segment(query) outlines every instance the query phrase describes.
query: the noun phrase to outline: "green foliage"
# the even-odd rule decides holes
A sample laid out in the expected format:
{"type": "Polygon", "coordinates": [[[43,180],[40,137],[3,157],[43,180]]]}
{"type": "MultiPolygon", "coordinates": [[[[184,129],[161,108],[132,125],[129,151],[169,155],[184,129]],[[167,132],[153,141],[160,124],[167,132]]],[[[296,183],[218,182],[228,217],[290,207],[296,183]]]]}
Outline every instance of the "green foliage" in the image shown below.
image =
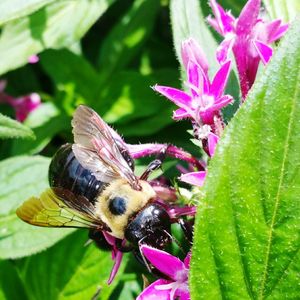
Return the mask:
{"type": "MultiPolygon", "coordinates": [[[[144,286],[142,274],[148,274],[146,268],[138,263],[131,253],[124,255],[120,270],[112,285],[106,284],[112,266],[111,253],[96,248],[94,244],[86,245],[89,233],[85,230],[39,228],[26,224],[17,218],[14,210],[30,196],[38,196],[48,185],[48,170],[50,158],[62,144],[73,141],[70,121],[75,108],[80,104],[91,106],[124,137],[125,141],[132,144],[153,142],[172,143],[182,147],[200,157],[199,149],[190,142],[187,130],[191,129],[190,122],[174,122],[171,118],[175,105],[155,93],[150,87],[156,84],[185,88],[180,55],[180,46],[183,39],[193,37],[200,43],[209,61],[211,76],[219,67],[215,58],[215,51],[221,38],[207,24],[205,17],[212,12],[207,1],[159,0],[137,0],[131,1],[115,0],[1,0],[0,5],[0,76],[8,82],[5,92],[13,98],[35,92],[41,95],[42,105],[28,115],[23,124],[12,119],[13,110],[0,99],[0,299],[10,300],[107,299],[135,299],[144,286]],[[36,64],[28,64],[28,57],[38,53],[40,61],[36,64]]],[[[193,199],[204,193],[205,197],[199,199],[190,281],[193,299],[300,299],[299,287],[299,204],[299,131],[299,92],[300,46],[298,21],[265,72],[260,72],[260,78],[243,107],[229,124],[210,166],[208,180],[204,190],[195,189],[193,199]]],[[[298,0],[280,1],[264,0],[265,7],[271,18],[281,18],[291,21],[299,11],[298,0]]],[[[234,96],[236,103],[224,109],[223,114],[227,123],[239,107],[239,88],[236,74],[233,70],[225,92],[234,96]]],[[[247,0],[219,0],[220,4],[237,16],[247,0]]],[[[178,175],[176,160],[164,162],[163,173],[173,181],[178,175]]],[[[181,228],[178,224],[171,230],[186,251],[189,245],[183,239],[181,228]]],[[[137,160],[136,175],[142,174],[149,160],[137,160]]],[[[174,253],[184,256],[178,245],[174,253]]]]}
{"type": "Polygon", "coordinates": [[[16,216],[15,212],[16,208],[24,202],[28,198],[34,195],[38,196],[47,186],[47,172],[49,164],[49,159],[42,157],[37,157],[20,156],[5,160],[0,163],[0,229],[0,258],[14,258],[26,256],[49,247],[68,234],[73,230],[67,229],[56,230],[45,228],[39,228],[24,223],[16,216]]]}
{"type": "Polygon", "coordinates": [[[22,125],[21,123],[10,118],[0,113],[0,138],[25,138],[34,139],[34,134],[31,129],[26,126],[22,125]]]}
{"type": "Polygon", "coordinates": [[[217,148],[217,153],[210,166],[208,179],[204,188],[205,200],[200,200],[195,230],[191,275],[192,299],[298,299],[300,294],[297,284],[297,274],[299,274],[299,224],[300,208],[298,200],[300,196],[299,158],[300,106],[300,37],[297,33],[300,25],[299,17],[280,45],[276,54],[265,72],[255,85],[247,100],[227,129],[222,140],[217,148]]]}
{"type": "Polygon", "coordinates": [[[30,55],[40,52],[45,49],[50,48],[60,48],[70,46],[75,42],[80,39],[91,26],[107,8],[112,1],[98,0],[93,0],[89,1],[83,0],[65,0],[63,1],[55,1],[26,16],[17,19],[7,23],[2,27],[2,31],[0,39],[0,54],[1,58],[0,65],[0,74],[1,74],[26,64],[30,55]]]}
{"type": "Polygon", "coordinates": [[[297,0],[282,1],[282,0],[278,1],[272,0],[265,0],[263,1],[270,16],[273,19],[279,18],[285,21],[285,22],[289,22],[293,20],[300,12],[300,2],[297,0]]]}

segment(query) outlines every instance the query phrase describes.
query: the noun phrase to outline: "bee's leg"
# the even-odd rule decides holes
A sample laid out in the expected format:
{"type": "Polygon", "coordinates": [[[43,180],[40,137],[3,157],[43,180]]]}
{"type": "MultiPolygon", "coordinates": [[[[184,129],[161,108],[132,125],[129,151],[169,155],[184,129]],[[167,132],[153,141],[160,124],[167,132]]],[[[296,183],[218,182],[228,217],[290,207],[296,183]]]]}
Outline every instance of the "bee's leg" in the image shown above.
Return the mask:
{"type": "Polygon", "coordinates": [[[160,168],[163,162],[166,157],[167,152],[169,145],[167,145],[161,149],[159,154],[157,155],[155,160],[154,160],[149,164],[147,168],[141,176],[140,179],[143,180],[147,180],[147,179],[152,172],[160,168]]]}
{"type": "Polygon", "coordinates": [[[123,252],[123,253],[132,251],[133,247],[133,246],[129,244],[130,245],[122,245],[123,240],[119,239],[116,239],[116,240],[115,244],[117,249],[122,252],[123,252]]]}
{"type": "Polygon", "coordinates": [[[186,238],[189,242],[191,244],[192,244],[193,236],[193,224],[190,223],[190,221],[187,221],[181,218],[180,217],[177,221],[177,222],[181,227],[186,238]]]}

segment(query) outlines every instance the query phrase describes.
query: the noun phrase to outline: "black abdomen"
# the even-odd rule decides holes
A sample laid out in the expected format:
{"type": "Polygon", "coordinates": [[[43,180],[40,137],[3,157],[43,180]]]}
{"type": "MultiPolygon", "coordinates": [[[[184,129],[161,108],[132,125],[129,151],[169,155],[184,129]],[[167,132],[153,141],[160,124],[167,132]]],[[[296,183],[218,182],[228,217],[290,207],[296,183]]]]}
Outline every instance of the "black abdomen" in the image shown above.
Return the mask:
{"type": "Polygon", "coordinates": [[[66,144],[61,146],[52,159],[49,169],[49,179],[50,187],[61,187],[67,189],[71,191],[76,195],[81,195],[86,197],[90,202],[95,203],[95,199],[100,192],[108,185],[96,179],[94,175],[88,170],[82,167],[76,158],[72,150],[72,144],[66,144]]]}

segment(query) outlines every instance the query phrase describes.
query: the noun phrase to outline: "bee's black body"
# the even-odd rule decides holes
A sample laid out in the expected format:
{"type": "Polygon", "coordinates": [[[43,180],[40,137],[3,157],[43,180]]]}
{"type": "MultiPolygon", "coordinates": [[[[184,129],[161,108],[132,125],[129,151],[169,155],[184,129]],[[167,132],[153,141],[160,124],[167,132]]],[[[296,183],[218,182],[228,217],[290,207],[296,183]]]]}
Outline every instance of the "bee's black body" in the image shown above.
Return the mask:
{"type": "Polygon", "coordinates": [[[80,195],[86,197],[90,202],[95,203],[96,198],[107,185],[104,183],[96,179],[94,175],[88,170],[81,166],[81,165],[76,158],[72,150],[72,144],[65,144],[57,151],[52,160],[49,169],[49,181],[50,187],[59,187],[67,189],[74,193],[74,195],[80,195]]]}

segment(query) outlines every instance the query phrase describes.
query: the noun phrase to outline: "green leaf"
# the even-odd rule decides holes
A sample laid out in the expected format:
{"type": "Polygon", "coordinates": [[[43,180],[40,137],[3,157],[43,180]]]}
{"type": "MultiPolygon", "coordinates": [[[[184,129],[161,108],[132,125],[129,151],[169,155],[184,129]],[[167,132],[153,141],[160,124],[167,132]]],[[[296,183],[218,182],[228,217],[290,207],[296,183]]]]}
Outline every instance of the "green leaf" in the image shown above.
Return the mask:
{"type": "Polygon", "coordinates": [[[32,13],[37,10],[49,3],[54,2],[54,0],[25,0],[27,1],[21,0],[2,0],[0,3],[0,13],[1,11],[0,20],[0,26],[7,22],[27,15],[32,13]]]}
{"type": "Polygon", "coordinates": [[[156,17],[160,7],[160,0],[150,0],[146,1],[142,0],[136,0],[133,4],[129,12],[124,15],[120,22],[118,22],[104,41],[99,56],[99,65],[101,69],[101,80],[109,78],[114,72],[119,71],[131,61],[151,33],[154,25],[156,17]]]}
{"type": "MultiPolygon", "coordinates": [[[[106,296],[109,294],[107,288],[112,289],[117,283],[123,271],[126,264],[126,256],[117,275],[112,287],[107,287],[107,283],[112,266],[111,251],[101,251],[93,245],[84,246],[88,239],[88,235],[86,230],[79,230],[67,237],[54,246],[39,254],[32,256],[21,261],[18,268],[20,275],[28,294],[32,300],[37,300],[41,299],[48,300],[64,300],[71,299],[81,300],[91,299],[96,293],[104,288],[106,296]]],[[[62,229],[53,229],[59,231],[62,229]]]]}
{"type": "Polygon", "coordinates": [[[299,0],[290,0],[286,1],[280,0],[265,0],[263,1],[269,14],[270,14],[271,19],[275,19],[279,18],[285,22],[291,22],[300,12],[300,4],[299,0]]]}
{"type": "Polygon", "coordinates": [[[0,261],[0,299],[13,300],[17,300],[19,299],[26,300],[28,299],[26,294],[22,283],[19,277],[16,269],[13,262],[11,261],[5,260],[7,261],[0,261]]]}
{"type": "Polygon", "coordinates": [[[66,115],[62,114],[54,104],[50,103],[44,103],[41,105],[29,115],[25,122],[26,125],[30,127],[33,131],[36,137],[35,141],[23,140],[17,140],[13,141],[11,151],[11,155],[15,156],[25,154],[35,154],[43,150],[49,143],[54,136],[62,131],[67,129],[71,130],[71,120],[66,115]]]}
{"type": "Polygon", "coordinates": [[[40,52],[45,49],[50,48],[60,48],[69,46],[81,38],[92,25],[106,10],[113,0],[64,0],[53,2],[30,15],[13,21],[6,24],[2,29],[2,33],[0,37],[0,74],[1,74],[26,64],[30,55],[40,52]]]}
{"type": "Polygon", "coordinates": [[[92,103],[97,98],[97,92],[99,88],[99,75],[92,65],[83,57],[75,54],[65,49],[60,50],[48,50],[41,54],[41,63],[44,69],[54,82],[59,90],[63,90],[67,87],[72,87],[74,93],[80,96],[84,100],[88,103],[92,103]]]}
{"type": "Polygon", "coordinates": [[[14,120],[0,113],[0,139],[7,138],[25,138],[34,139],[35,137],[33,132],[31,129],[17,121],[14,120]]]}
{"type": "Polygon", "coordinates": [[[0,164],[0,254],[0,258],[15,258],[29,255],[49,247],[68,234],[73,231],[70,229],[64,229],[56,230],[52,228],[42,228],[33,226],[25,223],[18,218],[15,213],[16,208],[22,204],[28,198],[32,196],[38,196],[48,185],[48,173],[49,159],[38,156],[32,157],[24,156],[20,156],[4,160],[0,164]]]}
{"type": "Polygon", "coordinates": [[[215,51],[217,47],[217,43],[209,30],[204,18],[203,14],[201,10],[199,1],[195,0],[186,1],[184,0],[170,0],[171,19],[173,34],[173,38],[176,52],[178,59],[182,66],[181,53],[181,45],[182,41],[191,37],[195,39],[199,44],[207,57],[212,72],[214,72],[218,69],[218,65],[215,56],[215,51]]]}
{"type": "Polygon", "coordinates": [[[192,299],[298,299],[300,295],[299,285],[300,259],[299,251],[300,245],[299,233],[300,217],[300,134],[300,37],[299,33],[300,19],[298,18],[281,43],[274,57],[250,93],[246,102],[229,125],[224,134],[209,168],[207,181],[204,190],[204,200],[200,200],[196,220],[190,280],[192,299]]]}

